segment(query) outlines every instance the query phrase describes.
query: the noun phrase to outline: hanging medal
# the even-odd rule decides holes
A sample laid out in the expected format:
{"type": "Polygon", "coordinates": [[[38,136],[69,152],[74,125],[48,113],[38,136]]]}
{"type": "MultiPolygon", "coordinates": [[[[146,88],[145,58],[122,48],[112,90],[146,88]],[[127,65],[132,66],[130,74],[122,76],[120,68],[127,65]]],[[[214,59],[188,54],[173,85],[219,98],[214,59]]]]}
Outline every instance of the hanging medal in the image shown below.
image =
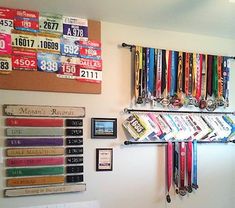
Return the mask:
{"type": "Polygon", "coordinates": [[[171,70],[171,79],[170,92],[171,100],[171,104],[174,104],[175,102],[175,98],[177,90],[177,76],[178,60],[178,52],[176,51],[172,51],[172,55],[171,70]]]}
{"type": "Polygon", "coordinates": [[[141,82],[142,86],[142,100],[145,101],[146,101],[147,91],[147,48],[143,48],[142,51],[142,61],[143,59],[142,66],[142,84],[141,82]]]}
{"type": "Polygon", "coordinates": [[[201,109],[205,109],[206,107],[206,94],[207,78],[207,55],[203,55],[202,71],[201,86],[201,98],[199,104],[199,108],[201,109]]]}
{"type": "Polygon", "coordinates": [[[153,48],[149,48],[149,56],[148,71],[147,75],[148,79],[147,80],[148,96],[148,100],[151,101],[153,100],[154,92],[154,84],[155,80],[154,73],[154,50],[153,48]]]}
{"type": "Polygon", "coordinates": [[[194,189],[198,189],[197,173],[197,142],[195,139],[193,142],[193,181],[192,186],[194,189]]]}
{"type": "Polygon", "coordinates": [[[192,191],[192,144],[193,146],[192,141],[189,141],[187,144],[187,177],[188,183],[187,190],[190,194],[192,191]]]}
{"type": "Polygon", "coordinates": [[[229,79],[229,75],[230,65],[230,61],[228,57],[224,57],[223,62],[223,96],[224,100],[225,104],[224,102],[224,107],[228,107],[229,105],[229,97],[228,99],[229,91],[229,83],[228,85],[229,79]]]}
{"type": "Polygon", "coordinates": [[[134,80],[135,78],[135,83],[134,87],[135,91],[135,102],[138,104],[142,103],[141,102],[140,87],[141,89],[140,82],[141,78],[140,73],[141,69],[140,66],[140,62],[143,62],[141,61],[143,60],[140,61],[141,47],[137,46],[136,46],[134,50],[135,55],[134,58],[134,64],[135,76],[134,80]]]}
{"type": "Polygon", "coordinates": [[[186,147],[185,142],[181,142],[179,143],[180,147],[180,180],[179,193],[181,196],[185,196],[186,195],[185,186],[185,165],[186,151],[186,147]]]}
{"type": "Polygon", "coordinates": [[[172,171],[173,165],[173,147],[172,142],[169,141],[167,144],[167,192],[166,199],[169,204],[171,201],[170,194],[169,196],[172,180],[172,173],[173,169],[172,171]]]}
{"type": "Polygon", "coordinates": [[[157,64],[156,79],[156,98],[158,102],[161,100],[161,86],[162,70],[162,51],[163,50],[159,49],[157,51],[157,64]]]}
{"type": "Polygon", "coordinates": [[[223,60],[222,56],[218,56],[217,61],[217,65],[218,81],[218,97],[216,101],[217,101],[217,105],[219,106],[223,106],[224,105],[223,94],[223,68],[222,70],[223,64],[223,60]]]}
{"type": "Polygon", "coordinates": [[[184,104],[187,106],[189,103],[189,83],[190,85],[189,80],[190,73],[189,66],[190,66],[189,63],[190,55],[189,53],[185,53],[185,60],[184,58],[185,65],[184,63],[185,69],[185,79],[184,86],[185,94],[186,96],[184,100],[184,104]]]}
{"type": "Polygon", "coordinates": [[[202,70],[203,58],[202,54],[196,54],[196,70],[197,68],[196,77],[196,101],[195,106],[197,107],[199,106],[199,102],[201,95],[201,88],[202,78],[201,80],[202,76],[202,70]]]}

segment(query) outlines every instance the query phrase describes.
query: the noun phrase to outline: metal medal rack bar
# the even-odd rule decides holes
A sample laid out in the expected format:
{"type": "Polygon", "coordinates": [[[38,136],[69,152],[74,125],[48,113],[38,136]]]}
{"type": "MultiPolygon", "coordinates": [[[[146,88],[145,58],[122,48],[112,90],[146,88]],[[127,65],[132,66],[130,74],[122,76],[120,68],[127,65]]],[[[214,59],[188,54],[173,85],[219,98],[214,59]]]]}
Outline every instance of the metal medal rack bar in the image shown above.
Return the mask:
{"type": "MultiPolygon", "coordinates": [[[[218,115],[234,115],[235,113],[235,112],[230,111],[224,112],[209,112],[191,111],[183,111],[165,110],[161,110],[135,109],[125,108],[124,111],[126,113],[130,113],[128,114],[135,113],[150,113],[148,112],[163,114],[163,113],[172,114],[201,114],[218,115]]],[[[124,145],[141,145],[162,144],[166,144],[169,142],[167,141],[142,141],[144,142],[136,141],[124,141],[124,145]]],[[[235,140],[229,141],[220,140],[212,141],[204,141],[198,140],[197,143],[209,144],[212,143],[220,143],[218,144],[224,143],[222,144],[231,143],[235,143],[235,140]]],[[[172,140],[170,141],[174,143],[177,142],[188,142],[191,140],[172,140]]]]}

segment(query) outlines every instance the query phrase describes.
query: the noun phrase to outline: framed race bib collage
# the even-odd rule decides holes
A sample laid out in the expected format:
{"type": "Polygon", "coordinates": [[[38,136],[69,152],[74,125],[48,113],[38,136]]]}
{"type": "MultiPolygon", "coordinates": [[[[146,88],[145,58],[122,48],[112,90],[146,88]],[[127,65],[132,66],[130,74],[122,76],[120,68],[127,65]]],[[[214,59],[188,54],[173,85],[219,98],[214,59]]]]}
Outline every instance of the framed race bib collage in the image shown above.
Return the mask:
{"type": "Polygon", "coordinates": [[[96,21],[73,17],[27,10],[6,8],[0,7],[0,89],[10,89],[23,90],[42,91],[65,92],[90,93],[97,94],[101,93],[102,69],[100,22],[96,21]]]}
{"type": "Polygon", "coordinates": [[[44,106],[28,105],[11,105],[5,104],[3,108],[5,135],[5,180],[4,197],[10,197],[36,195],[59,193],[78,192],[87,190],[83,175],[84,171],[83,160],[83,119],[85,116],[85,107],[44,106]]]}

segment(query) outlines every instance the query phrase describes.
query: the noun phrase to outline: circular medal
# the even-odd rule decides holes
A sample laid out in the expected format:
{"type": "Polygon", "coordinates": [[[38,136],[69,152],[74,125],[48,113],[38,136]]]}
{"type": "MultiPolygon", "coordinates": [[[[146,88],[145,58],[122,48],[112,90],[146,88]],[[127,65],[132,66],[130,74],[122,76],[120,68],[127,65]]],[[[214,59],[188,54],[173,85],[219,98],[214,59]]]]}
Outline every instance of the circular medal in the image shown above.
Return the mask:
{"type": "Polygon", "coordinates": [[[171,201],[171,199],[169,193],[166,197],[167,202],[170,203],[171,201]]]}
{"type": "Polygon", "coordinates": [[[206,109],[209,111],[214,111],[216,108],[216,102],[214,100],[210,99],[207,100],[207,105],[206,109]]]}
{"type": "Polygon", "coordinates": [[[194,184],[192,184],[192,188],[197,189],[199,188],[198,185],[194,184]]]}
{"type": "Polygon", "coordinates": [[[182,104],[180,99],[176,97],[173,97],[170,102],[171,103],[171,107],[178,109],[182,107],[184,105],[182,104]]]}
{"type": "Polygon", "coordinates": [[[223,99],[221,98],[220,98],[216,100],[216,104],[219,106],[224,106],[224,102],[225,103],[223,99]]]}
{"type": "Polygon", "coordinates": [[[181,188],[183,189],[180,188],[179,190],[179,194],[182,196],[185,196],[186,194],[186,193],[185,189],[181,188]]]}
{"type": "Polygon", "coordinates": [[[202,99],[201,101],[200,99],[199,106],[200,109],[205,109],[207,105],[207,104],[206,100],[202,99]]]}
{"type": "Polygon", "coordinates": [[[187,97],[185,97],[184,100],[184,105],[187,106],[189,105],[190,99],[187,97]]]}
{"type": "Polygon", "coordinates": [[[199,107],[199,103],[197,99],[195,98],[193,98],[193,102],[192,100],[194,106],[197,107],[199,107]]]}
{"type": "Polygon", "coordinates": [[[177,187],[175,191],[177,195],[179,192],[178,188],[177,187]]]}
{"type": "Polygon", "coordinates": [[[138,104],[142,104],[143,102],[142,96],[141,98],[140,95],[137,99],[136,103],[138,104]]]}
{"type": "Polygon", "coordinates": [[[163,107],[167,107],[170,103],[170,100],[167,98],[163,98],[160,102],[163,107]]]}
{"type": "Polygon", "coordinates": [[[189,193],[192,193],[192,188],[193,187],[189,186],[188,185],[187,190],[189,193]]]}

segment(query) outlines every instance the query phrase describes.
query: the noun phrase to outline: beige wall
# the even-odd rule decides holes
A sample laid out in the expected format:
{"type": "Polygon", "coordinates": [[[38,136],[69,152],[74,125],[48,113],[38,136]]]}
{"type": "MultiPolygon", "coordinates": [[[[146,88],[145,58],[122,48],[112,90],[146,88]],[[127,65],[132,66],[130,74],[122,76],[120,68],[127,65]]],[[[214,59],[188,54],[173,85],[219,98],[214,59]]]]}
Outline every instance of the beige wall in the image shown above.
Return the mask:
{"type": "MultiPolygon", "coordinates": [[[[57,93],[50,93],[15,91],[0,90],[0,104],[25,104],[73,106],[82,106],[86,107],[86,117],[84,121],[84,164],[85,170],[84,175],[87,186],[87,191],[83,193],[13,198],[4,198],[0,195],[0,208],[7,208],[25,207],[35,205],[83,201],[98,200],[102,208],[162,208],[167,207],[182,208],[186,207],[197,208],[219,208],[226,207],[230,208],[234,207],[235,201],[235,168],[233,159],[235,156],[234,145],[213,144],[209,145],[199,145],[198,149],[199,171],[199,190],[183,198],[178,196],[172,192],[172,203],[168,205],[165,201],[165,168],[164,164],[165,156],[165,146],[150,146],[126,147],[122,145],[127,135],[125,134],[121,125],[123,120],[128,116],[122,113],[123,109],[131,106],[131,72],[130,68],[131,64],[129,50],[119,47],[122,42],[152,47],[205,53],[227,55],[235,54],[235,40],[224,39],[190,34],[161,31],[102,22],[102,47],[104,65],[103,70],[102,95],[88,95],[57,93]],[[118,117],[118,139],[104,140],[95,140],[90,138],[90,117],[118,117]],[[114,147],[114,168],[112,172],[95,173],[95,147],[114,147]]],[[[5,179],[3,174],[4,170],[2,164],[0,164],[0,189],[2,190],[5,179]]],[[[232,90],[235,88],[231,86],[231,106],[230,109],[234,109],[235,103],[235,96],[232,90]]],[[[3,146],[3,137],[0,137],[1,146],[3,146]]],[[[1,126],[3,126],[3,119],[1,119],[1,126]]],[[[1,135],[3,135],[3,128],[1,128],[1,135]]]]}

